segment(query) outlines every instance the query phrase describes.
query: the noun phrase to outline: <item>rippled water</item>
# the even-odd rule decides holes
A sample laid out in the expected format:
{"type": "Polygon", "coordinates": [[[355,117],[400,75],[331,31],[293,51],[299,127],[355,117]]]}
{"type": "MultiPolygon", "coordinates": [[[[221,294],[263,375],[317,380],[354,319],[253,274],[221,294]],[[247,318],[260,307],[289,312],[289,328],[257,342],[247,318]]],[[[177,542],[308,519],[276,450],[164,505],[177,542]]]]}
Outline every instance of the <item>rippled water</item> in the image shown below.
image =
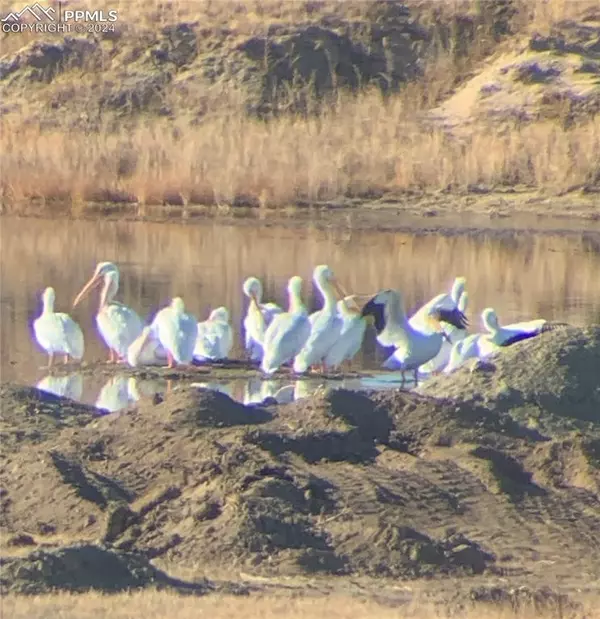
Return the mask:
{"type": "MultiPolygon", "coordinates": [[[[218,304],[229,307],[237,337],[233,357],[241,353],[240,325],[246,303],[240,288],[245,277],[255,275],[263,280],[266,299],[285,304],[286,280],[295,273],[306,278],[306,290],[311,307],[319,306],[309,282],[314,265],[328,262],[344,286],[352,292],[369,293],[388,287],[401,289],[408,309],[415,308],[433,296],[448,289],[456,275],[465,275],[470,298],[468,314],[474,329],[479,327],[479,314],[486,305],[495,307],[504,323],[536,317],[565,321],[578,325],[600,321],[600,245],[575,235],[557,236],[522,234],[452,236],[418,233],[366,232],[349,229],[322,231],[311,227],[295,229],[278,226],[235,226],[212,223],[187,225],[128,222],[103,222],[2,218],[0,232],[2,248],[0,301],[1,379],[36,384],[46,376],[41,368],[48,360],[31,339],[31,323],[40,311],[40,292],[50,284],[57,290],[56,311],[69,311],[85,330],[87,360],[103,359],[106,353],[94,327],[97,294],[71,312],[73,298],[91,274],[97,262],[107,260],[117,263],[121,271],[121,286],[117,298],[133,307],[146,319],[177,294],[183,296],[188,310],[202,320],[218,304]]],[[[383,357],[370,333],[354,363],[354,370],[377,368],[383,357]]],[[[92,383],[82,386],[82,398],[93,404],[105,385],[92,383]]],[[[221,386],[243,401],[244,384],[233,384],[221,386]]]]}

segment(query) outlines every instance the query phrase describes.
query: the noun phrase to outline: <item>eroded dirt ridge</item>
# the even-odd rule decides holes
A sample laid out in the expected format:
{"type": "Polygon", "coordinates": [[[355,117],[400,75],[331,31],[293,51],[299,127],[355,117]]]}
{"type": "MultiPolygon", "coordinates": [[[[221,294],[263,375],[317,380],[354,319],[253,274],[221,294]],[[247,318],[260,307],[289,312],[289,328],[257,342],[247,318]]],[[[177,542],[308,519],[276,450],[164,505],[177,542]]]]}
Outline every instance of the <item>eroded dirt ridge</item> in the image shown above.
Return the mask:
{"type": "Polygon", "coordinates": [[[511,578],[568,576],[575,567],[588,578],[599,578],[600,558],[589,550],[600,545],[600,327],[553,332],[519,344],[487,364],[431,383],[431,395],[404,392],[362,393],[334,390],[284,406],[245,406],[218,392],[181,388],[159,403],[144,401],[134,411],[97,418],[92,409],[30,388],[2,385],[1,530],[8,541],[1,584],[7,589],[38,591],[50,588],[114,588],[164,583],[167,576],[147,563],[154,558],[171,564],[233,569],[261,574],[350,574],[408,579],[425,576],[486,574],[511,578]],[[115,569],[111,582],[90,576],[95,554],[115,569]]]}

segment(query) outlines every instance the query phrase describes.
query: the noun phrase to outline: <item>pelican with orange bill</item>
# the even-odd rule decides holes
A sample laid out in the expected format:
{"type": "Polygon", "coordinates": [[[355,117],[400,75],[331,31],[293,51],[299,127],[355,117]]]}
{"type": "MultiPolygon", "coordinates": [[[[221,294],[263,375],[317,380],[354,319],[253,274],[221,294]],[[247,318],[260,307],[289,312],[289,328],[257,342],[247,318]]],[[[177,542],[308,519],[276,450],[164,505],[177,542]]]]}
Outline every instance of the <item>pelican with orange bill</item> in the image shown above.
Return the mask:
{"type": "Polygon", "coordinates": [[[77,306],[91,291],[101,286],[100,298],[98,310],[96,317],[96,323],[101,336],[109,350],[109,363],[117,361],[126,363],[128,348],[140,335],[144,325],[142,320],[134,310],[127,306],[114,300],[119,284],[119,271],[116,265],[110,262],[102,262],[97,265],[92,276],[76,297],[73,303],[73,308],[77,306]]]}

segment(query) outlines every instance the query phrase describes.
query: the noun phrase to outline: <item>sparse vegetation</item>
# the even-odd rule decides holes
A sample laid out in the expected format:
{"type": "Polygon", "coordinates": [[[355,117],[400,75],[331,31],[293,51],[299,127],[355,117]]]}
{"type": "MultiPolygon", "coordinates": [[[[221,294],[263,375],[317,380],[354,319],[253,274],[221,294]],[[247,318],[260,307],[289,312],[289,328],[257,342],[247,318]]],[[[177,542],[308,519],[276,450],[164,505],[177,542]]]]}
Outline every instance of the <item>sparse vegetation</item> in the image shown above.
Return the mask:
{"type": "MultiPolygon", "coordinates": [[[[3,611],[14,619],[41,619],[51,616],[60,619],[88,619],[109,615],[115,619],[134,619],[147,616],[191,618],[204,617],[234,619],[272,619],[282,617],[289,619],[350,619],[445,619],[456,615],[418,605],[405,605],[397,606],[385,605],[346,595],[336,595],[299,597],[292,594],[284,595],[265,595],[252,598],[221,595],[214,595],[198,598],[157,592],[151,593],[145,592],[110,596],[95,594],[76,595],[64,594],[52,596],[20,597],[8,596],[2,600],[3,611]]],[[[592,619],[598,615],[583,611],[566,614],[559,608],[545,612],[535,608],[527,608],[516,610],[478,607],[474,610],[460,613],[465,619],[529,619],[534,616],[539,619],[556,619],[567,616],[573,619],[592,619]]]]}
{"type": "MultiPolygon", "coordinates": [[[[242,2],[104,3],[120,11],[116,34],[53,40],[52,54],[35,35],[2,35],[1,189],[4,212],[22,212],[25,204],[65,202],[75,215],[90,201],[140,204],[207,204],[273,207],[405,192],[492,190],[508,186],[555,193],[576,190],[594,191],[600,185],[600,87],[597,74],[589,69],[600,55],[592,38],[600,29],[596,2],[563,0],[464,2],[407,1],[408,15],[397,2],[291,2],[275,0],[242,2]]],[[[21,5],[3,2],[2,13],[21,5]]]]}

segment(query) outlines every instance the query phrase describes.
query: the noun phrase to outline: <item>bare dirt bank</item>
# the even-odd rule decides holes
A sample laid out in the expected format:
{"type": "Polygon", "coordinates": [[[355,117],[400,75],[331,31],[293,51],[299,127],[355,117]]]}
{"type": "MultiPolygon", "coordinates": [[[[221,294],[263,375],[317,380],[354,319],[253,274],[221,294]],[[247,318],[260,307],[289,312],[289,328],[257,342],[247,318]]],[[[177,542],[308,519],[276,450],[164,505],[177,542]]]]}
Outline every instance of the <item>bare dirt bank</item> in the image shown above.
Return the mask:
{"type": "Polygon", "coordinates": [[[365,394],[333,389],[288,405],[243,405],[218,392],[185,388],[175,390],[162,401],[142,401],[134,411],[97,418],[95,409],[30,388],[2,385],[2,457],[0,461],[3,549],[2,587],[5,591],[42,592],[54,589],[112,591],[150,586],[191,592],[256,590],[287,578],[315,578],[326,587],[348,587],[359,578],[371,592],[387,583],[410,582],[432,601],[461,606],[474,601],[514,604],[520,599],[575,603],[579,594],[592,592],[600,574],[600,558],[591,550],[600,544],[600,378],[597,373],[600,350],[600,328],[567,329],[516,345],[497,363],[496,379],[466,378],[467,369],[435,397],[398,391],[365,394]],[[214,574],[224,575],[223,581],[204,580],[214,574]]]}

